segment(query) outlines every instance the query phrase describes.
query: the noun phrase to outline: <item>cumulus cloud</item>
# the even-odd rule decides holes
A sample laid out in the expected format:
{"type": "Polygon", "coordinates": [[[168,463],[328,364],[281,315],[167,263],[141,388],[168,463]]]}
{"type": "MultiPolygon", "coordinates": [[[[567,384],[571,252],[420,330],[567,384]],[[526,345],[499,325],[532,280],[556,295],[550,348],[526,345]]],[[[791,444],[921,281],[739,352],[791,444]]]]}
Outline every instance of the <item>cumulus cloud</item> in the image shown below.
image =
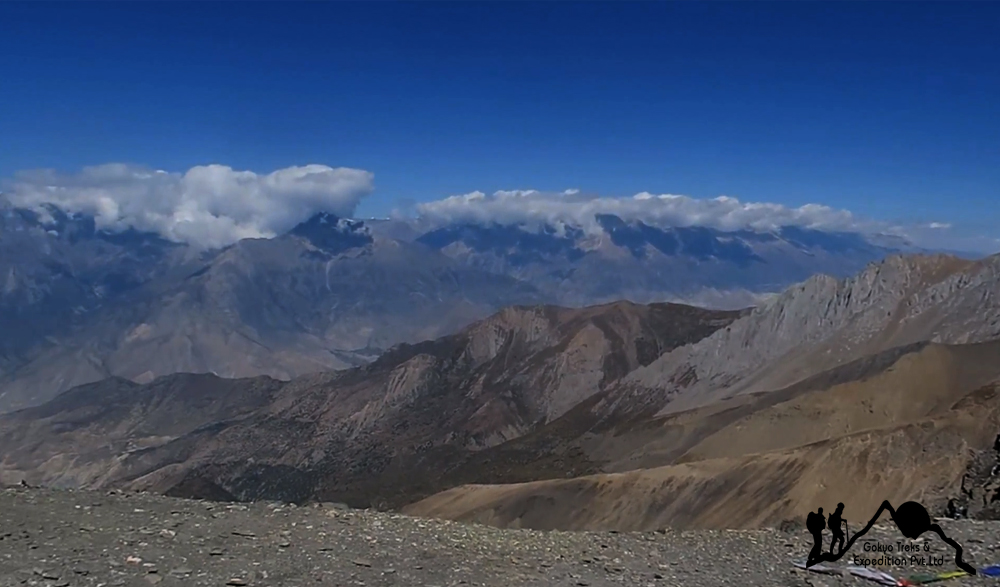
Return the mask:
{"type": "Polygon", "coordinates": [[[34,209],[45,215],[45,204],[54,205],[67,212],[93,215],[99,228],[115,231],[130,228],[157,233],[168,239],[203,247],[225,246],[242,238],[270,237],[288,230],[317,212],[324,211],[343,216],[352,216],[357,204],[373,190],[373,174],[364,170],[313,165],[289,167],[264,175],[220,165],[196,166],[180,174],[137,166],[114,163],[81,169],[79,173],[65,174],[50,170],[22,171],[4,185],[7,198],[16,206],[34,209]]]}
{"type": "MultiPolygon", "coordinates": [[[[47,203],[69,212],[93,215],[99,228],[115,231],[130,228],[157,233],[168,239],[201,247],[222,247],[243,238],[273,237],[320,211],[351,217],[360,201],[373,191],[373,174],[365,170],[312,165],[289,167],[266,174],[237,170],[221,165],[197,166],[181,174],[114,162],[67,174],[49,170],[23,171],[10,180],[0,182],[6,197],[16,206],[34,209],[44,216],[47,203]]],[[[949,246],[966,250],[997,251],[999,240],[962,234],[946,222],[931,222],[914,226],[896,226],[859,217],[849,211],[816,204],[793,207],[764,202],[745,202],[725,196],[700,200],[683,195],[640,193],[630,197],[603,197],[577,189],[549,192],[530,190],[501,190],[489,195],[478,191],[423,203],[409,202],[405,210],[397,211],[396,217],[416,217],[423,228],[455,222],[537,225],[548,224],[558,229],[569,223],[597,233],[596,214],[614,214],[626,220],[638,220],[654,226],[705,226],[727,231],[745,229],[763,231],[791,225],[826,230],[842,230],[896,235],[925,246],[949,246]]]]}
{"type": "Polygon", "coordinates": [[[547,223],[554,225],[568,223],[597,229],[594,217],[598,214],[614,214],[626,220],[640,220],[647,224],[662,227],[703,226],[729,231],[745,229],[763,231],[791,225],[827,230],[852,230],[875,229],[875,224],[855,216],[851,212],[817,204],[809,204],[795,208],[773,203],[743,202],[735,198],[724,196],[708,199],[698,199],[681,195],[640,193],[630,197],[612,198],[589,195],[574,189],[555,193],[530,190],[505,190],[489,195],[478,191],[417,205],[418,215],[441,223],[460,222],[482,223],[487,222],[531,224],[547,223]]]}
{"type": "Polygon", "coordinates": [[[545,192],[534,190],[500,190],[491,195],[478,191],[417,205],[413,212],[431,226],[458,222],[479,224],[495,222],[502,224],[519,224],[531,227],[547,224],[559,230],[564,224],[579,226],[594,233],[601,231],[594,218],[596,214],[613,214],[627,220],[637,220],[656,227],[704,226],[726,231],[744,230],[769,231],[784,226],[795,226],[827,231],[846,231],[901,238],[919,247],[985,253],[1000,252],[1000,240],[992,237],[967,234],[946,221],[901,225],[860,216],[846,210],[815,204],[792,207],[766,202],[746,202],[727,196],[699,199],[683,195],[640,193],[630,197],[604,197],[571,189],[560,192],[545,192]]]}

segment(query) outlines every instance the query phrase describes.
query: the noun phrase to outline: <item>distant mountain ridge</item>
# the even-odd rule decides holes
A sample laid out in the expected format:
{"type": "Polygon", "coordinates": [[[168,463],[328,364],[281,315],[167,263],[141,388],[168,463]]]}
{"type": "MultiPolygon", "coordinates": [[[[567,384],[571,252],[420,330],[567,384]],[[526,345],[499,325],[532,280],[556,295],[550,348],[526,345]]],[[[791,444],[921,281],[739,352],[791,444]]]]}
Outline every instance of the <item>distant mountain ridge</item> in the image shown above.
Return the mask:
{"type": "Polygon", "coordinates": [[[396,343],[430,339],[454,331],[507,305],[543,303],[582,306],[624,299],[640,303],[670,301],[733,309],[750,306],[817,272],[844,277],[900,249],[906,243],[875,244],[866,236],[789,227],[767,233],[688,227],[664,229],[606,214],[595,217],[599,231],[563,223],[538,225],[462,224],[435,226],[423,221],[360,221],[320,213],[271,239],[246,239],[220,249],[199,250],[133,229],[120,232],[99,229],[94,219],[48,206],[36,211],[14,208],[0,196],[0,327],[0,339],[0,411],[41,402],[70,387],[114,375],[141,382],[172,372],[200,372],[231,376],[269,375],[280,378],[362,364],[396,343]]]}
{"type": "MultiPolygon", "coordinates": [[[[467,264],[527,280],[561,304],[575,305],[607,302],[623,298],[638,302],[665,300],[698,303],[704,301],[720,306],[741,307],[754,299],[754,294],[773,293],[820,272],[842,278],[861,270],[868,263],[892,254],[923,251],[899,237],[843,232],[829,232],[786,225],[774,231],[745,230],[726,232],[704,226],[660,228],[636,220],[628,221],[612,214],[598,214],[594,217],[600,233],[565,223],[530,226],[522,224],[462,223],[427,230],[413,239],[467,264]]],[[[388,231],[391,221],[380,228],[388,231]]]]}
{"type": "Polygon", "coordinates": [[[461,265],[429,249],[371,235],[364,224],[321,213],[274,239],[246,239],[219,250],[199,251],[137,231],[115,234],[94,230],[92,218],[54,214],[51,222],[17,209],[6,209],[0,225],[0,274],[6,278],[0,294],[0,351],[0,410],[36,404],[69,387],[115,375],[142,382],[173,372],[215,373],[232,377],[268,374],[285,379],[304,373],[332,370],[363,363],[394,344],[429,339],[454,331],[511,303],[536,303],[542,299],[531,285],[507,276],[461,265]]]}

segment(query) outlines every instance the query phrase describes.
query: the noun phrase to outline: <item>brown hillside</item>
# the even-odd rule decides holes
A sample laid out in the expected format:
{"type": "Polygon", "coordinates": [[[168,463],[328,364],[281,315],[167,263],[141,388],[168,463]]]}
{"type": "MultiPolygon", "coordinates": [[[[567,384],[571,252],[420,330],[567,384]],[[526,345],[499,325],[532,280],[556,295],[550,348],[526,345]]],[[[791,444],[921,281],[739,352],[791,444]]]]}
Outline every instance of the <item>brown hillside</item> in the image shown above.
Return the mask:
{"type": "MultiPolygon", "coordinates": [[[[822,378],[778,392],[739,397],[719,405],[657,419],[633,435],[621,430],[612,440],[594,444],[590,457],[617,455],[604,469],[626,472],[503,486],[475,485],[456,488],[407,507],[408,513],[516,527],[591,529],[646,530],[662,527],[749,527],[798,517],[826,501],[844,501],[849,512],[874,510],[882,500],[919,499],[939,507],[948,496],[957,493],[973,451],[990,447],[1000,427],[997,385],[989,382],[1000,375],[1000,343],[954,346],[931,345],[907,352],[875,374],[861,371],[858,379],[822,386],[822,378]],[[651,435],[658,440],[643,443],[651,435]],[[634,443],[632,451],[621,448],[634,443]]],[[[833,379],[846,377],[843,372],[826,374],[833,379]]]]}
{"type": "Polygon", "coordinates": [[[415,345],[400,345],[367,366],[337,373],[303,376],[286,383],[267,379],[266,394],[248,394],[256,380],[224,380],[208,375],[169,376],[144,385],[114,379],[70,391],[39,407],[0,416],[0,480],[88,487],[120,485],[198,497],[229,494],[239,499],[321,499],[363,505],[402,504],[447,488],[448,471],[483,450],[517,439],[556,420],[624,375],[680,345],[696,342],[739,317],[739,312],[714,311],[674,304],[641,305],[623,302],[579,309],[542,306],[508,308],[449,337],[415,345]],[[207,412],[205,398],[223,394],[243,402],[238,410],[207,412]]]}

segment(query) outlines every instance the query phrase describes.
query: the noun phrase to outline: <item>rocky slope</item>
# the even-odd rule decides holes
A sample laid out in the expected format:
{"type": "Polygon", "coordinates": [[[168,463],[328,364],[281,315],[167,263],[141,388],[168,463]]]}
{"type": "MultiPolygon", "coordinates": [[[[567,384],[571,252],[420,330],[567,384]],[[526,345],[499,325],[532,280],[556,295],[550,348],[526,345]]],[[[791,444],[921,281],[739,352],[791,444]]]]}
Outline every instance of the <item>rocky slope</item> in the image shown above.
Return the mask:
{"type": "MultiPolygon", "coordinates": [[[[302,508],[267,503],[224,505],[141,494],[107,494],[102,492],[0,489],[0,586],[29,585],[76,587],[107,585],[284,586],[329,585],[466,585],[484,587],[532,586],[635,587],[678,585],[713,587],[732,584],[787,587],[875,585],[847,576],[820,575],[796,569],[791,563],[806,556],[809,536],[802,530],[782,530],[621,533],[558,532],[504,530],[324,505],[302,508]]],[[[965,546],[965,559],[980,567],[996,562],[1000,531],[996,523],[941,520],[947,534],[965,546]]],[[[950,571],[953,566],[908,565],[886,568],[899,578],[918,573],[950,571]]],[[[885,545],[900,540],[897,529],[880,523],[868,535],[885,545]]],[[[950,562],[951,551],[936,537],[928,537],[927,554],[950,562]]],[[[952,585],[994,585],[997,579],[981,576],[950,580],[952,585]]]]}
{"type": "MultiPolygon", "coordinates": [[[[502,485],[468,485],[452,489],[407,507],[404,512],[511,527],[585,529],[650,530],[666,525],[684,528],[742,528],[778,525],[787,520],[800,520],[823,503],[845,503],[849,511],[875,511],[884,498],[894,503],[917,499],[939,514],[947,512],[949,500],[963,494],[981,498],[965,480],[979,453],[990,451],[1000,431],[1000,345],[991,343],[985,346],[924,347],[891,360],[851,366],[852,372],[831,372],[783,390],[738,397],[701,408],[615,428],[601,439],[582,439],[574,443],[606,472],[569,479],[502,485]]],[[[981,479],[984,488],[993,480],[981,479]]]]}
{"type": "Polygon", "coordinates": [[[178,375],[163,377],[143,386],[116,379],[76,388],[41,406],[0,416],[0,475],[5,480],[73,486],[129,485],[186,495],[199,493],[205,489],[242,498],[335,499],[366,505],[375,500],[400,503],[445,488],[442,475],[477,452],[503,444],[558,419],[620,377],[676,347],[701,339],[736,319],[740,313],[706,310],[680,305],[619,303],[580,310],[544,306],[509,308],[458,333],[431,342],[396,347],[371,364],[347,371],[299,377],[285,384],[269,379],[227,380],[208,375],[178,375]],[[204,405],[228,396],[235,399],[212,412],[204,405]],[[200,412],[189,419],[182,416],[188,410],[200,412]]]}
{"type": "Polygon", "coordinates": [[[535,447],[558,442],[584,456],[597,475],[562,481],[541,481],[524,485],[460,487],[411,506],[409,511],[511,526],[642,529],[664,523],[702,527],[755,526],[803,516],[819,499],[838,500],[859,508],[874,507],[889,494],[898,499],[922,498],[943,512],[950,498],[979,497],[984,493],[966,485],[978,468],[976,455],[990,450],[998,431],[995,395],[1000,373],[1000,349],[993,341],[1000,338],[1000,256],[973,263],[942,256],[892,257],[843,282],[820,276],[790,290],[700,342],[677,349],[632,372],[573,415],[573,424],[541,431],[535,447]],[[599,437],[587,436],[585,430],[601,430],[599,437]]]}
{"type": "Polygon", "coordinates": [[[857,276],[840,281],[821,274],[789,289],[755,309],[751,315],[695,345],[682,348],[631,374],[600,409],[651,407],[672,411],[687,409],[738,394],[777,389],[811,375],[884,350],[921,341],[961,344],[1000,338],[1000,255],[975,262],[947,256],[892,256],[869,266],[857,276]]]}

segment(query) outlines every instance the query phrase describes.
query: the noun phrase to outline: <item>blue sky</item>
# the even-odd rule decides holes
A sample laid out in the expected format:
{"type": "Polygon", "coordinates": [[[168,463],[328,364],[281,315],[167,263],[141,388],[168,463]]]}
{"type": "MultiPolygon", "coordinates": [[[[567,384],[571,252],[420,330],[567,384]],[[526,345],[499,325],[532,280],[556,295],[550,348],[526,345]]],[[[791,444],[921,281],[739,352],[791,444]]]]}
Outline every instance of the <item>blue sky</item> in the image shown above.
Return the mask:
{"type": "Polygon", "coordinates": [[[643,192],[732,197],[792,206],[819,203],[898,223],[949,222],[968,234],[1000,236],[1000,43],[995,42],[1000,3],[837,3],[387,3],[112,3],[0,3],[0,178],[31,168],[74,169],[119,161],[179,172],[212,162],[261,173],[311,163],[363,169],[374,173],[374,192],[362,201],[358,215],[382,215],[401,202],[433,200],[474,191],[579,189],[611,197],[643,192]]]}

